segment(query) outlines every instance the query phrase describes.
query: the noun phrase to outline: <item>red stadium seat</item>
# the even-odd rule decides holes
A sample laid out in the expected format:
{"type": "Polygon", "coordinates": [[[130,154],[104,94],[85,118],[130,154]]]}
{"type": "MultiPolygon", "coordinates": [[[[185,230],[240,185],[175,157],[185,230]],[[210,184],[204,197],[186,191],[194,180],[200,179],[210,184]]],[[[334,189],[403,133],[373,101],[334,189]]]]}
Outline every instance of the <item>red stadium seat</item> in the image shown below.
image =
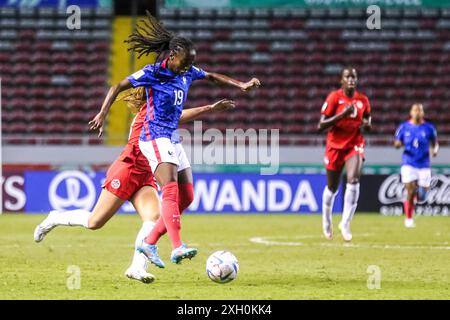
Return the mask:
{"type": "Polygon", "coordinates": [[[62,123],[52,123],[48,124],[46,129],[46,133],[55,134],[62,134],[66,132],[67,132],[67,126],[62,123]]]}
{"type": "Polygon", "coordinates": [[[75,134],[87,133],[88,131],[88,126],[87,124],[88,123],[84,124],[71,123],[66,126],[65,127],[65,131],[66,133],[75,134]]]}

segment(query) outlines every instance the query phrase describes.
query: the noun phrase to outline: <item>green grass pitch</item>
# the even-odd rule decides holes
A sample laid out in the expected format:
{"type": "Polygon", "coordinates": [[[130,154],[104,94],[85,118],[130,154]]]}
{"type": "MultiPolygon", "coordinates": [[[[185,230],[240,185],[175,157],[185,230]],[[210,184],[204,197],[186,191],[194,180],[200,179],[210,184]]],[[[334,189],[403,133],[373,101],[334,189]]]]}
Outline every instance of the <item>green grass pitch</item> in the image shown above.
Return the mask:
{"type": "Polygon", "coordinates": [[[85,230],[78,227],[60,227],[52,231],[41,244],[33,243],[33,228],[43,219],[44,215],[0,215],[0,299],[256,299],[450,299],[450,217],[417,217],[417,229],[404,229],[401,218],[357,213],[352,225],[354,238],[351,244],[345,244],[336,230],[339,216],[334,217],[335,239],[327,242],[321,235],[321,215],[187,215],[183,217],[182,239],[199,248],[198,256],[175,266],[169,262],[170,246],[166,236],[159,245],[161,255],[167,266],[164,270],[153,267],[149,269],[157,278],[155,282],[148,285],[125,278],[124,273],[131,259],[135,236],[140,226],[139,217],[132,215],[120,215],[113,218],[103,229],[95,231],[85,230]],[[239,259],[240,269],[237,280],[223,285],[214,283],[207,278],[205,270],[206,258],[213,252],[222,249],[231,251],[239,259]],[[381,276],[380,289],[368,289],[368,279],[374,275],[367,271],[370,265],[378,266],[381,276]],[[69,265],[80,269],[80,289],[69,290],[66,283],[73,275],[67,272],[69,265]]]}

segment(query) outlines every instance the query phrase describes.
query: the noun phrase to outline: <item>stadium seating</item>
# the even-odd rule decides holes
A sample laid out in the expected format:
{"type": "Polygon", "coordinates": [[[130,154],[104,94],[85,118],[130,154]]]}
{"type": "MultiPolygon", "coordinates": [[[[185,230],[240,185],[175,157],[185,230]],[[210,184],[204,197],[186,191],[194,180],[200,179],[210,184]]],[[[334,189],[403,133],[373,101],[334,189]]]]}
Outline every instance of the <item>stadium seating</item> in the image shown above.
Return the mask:
{"type": "Polygon", "coordinates": [[[217,88],[207,83],[200,82],[192,87],[187,106],[197,106],[225,97],[236,98],[238,109],[229,115],[211,115],[203,127],[236,127],[241,124],[244,128],[280,128],[280,143],[292,145],[305,144],[323,144],[323,135],[318,135],[315,126],[318,121],[321,107],[329,91],[339,86],[339,73],[342,67],[353,64],[360,74],[360,90],[369,96],[373,109],[374,130],[368,137],[369,144],[378,145],[390,144],[396,127],[408,117],[408,111],[412,103],[418,101],[424,103],[427,118],[436,124],[442,144],[449,144],[450,129],[448,112],[450,92],[450,9],[391,9],[382,11],[382,30],[372,30],[366,28],[366,12],[362,9],[329,9],[325,10],[287,9],[184,9],[162,8],[159,13],[161,19],[167,27],[178,33],[193,38],[198,50],[197,65],[207,70],[226,73],[243,80],[258,76],[263,84],[259,91],[248,95],[229,88],[217,88]]]}
{"type": "Polygon", "coordinates": [[[88,134],[87,122],[96,114],[106,91],[110,53],[112,13],[109,9],[81,9],[82,22],[80,30],[70,30],[66,28],[67,13],[50,8],[23,8],[19,9],[4,7],[0,9],[0,74],[2,78],[2,102],[3,138],[5,143],[14,144],[98,144],[102,142],[92,134],[88,134]]]}
{"type": "MultiPolygon", "coordinates": [[[[373,109],[374,131],[368,136],[369,144],[380,145],[391,143],[396,126],[407,117],[410,105],[417,101],[424,103],[428,119],[435,123],[443,144],[450,144],[450,116],[448,112],[450,93],[450,9],[391,9],[382,11],[382,30],[370,30],[366,29],[366,13],[362,9],[178,9],[160,8],[159,17],[170,30],[192,38],[198,50],[197,65],[207,70],[229,74],[242,80],[257,76],[264,84],[257,92],[245,93],[203,82],[195,83],[190,91],[187,107],[202,105],[226,97],[236,99],[237,109],[231,113],[210,115],[202,128],[280,128],[280,143],[289,145],[312,144],[323,144],[324,134],[317,134],[316,127],[321,107],[328,93],[339,86],[339,72],[343,66],[354,65],[360,73],[360,90],[369,96],[373,109]]],[[[3,135],[6,143],[48,143],[52,144],[101,143],[99,139],[87,135],[87,120],[94,116],[105,94],[109,63],[112,13],[104,9],[83,9],[83,25],[81,30],[68,30],[65,26],[67,14],[52,9],[0,8],[0,71],[3,89],[3,135]]]]}

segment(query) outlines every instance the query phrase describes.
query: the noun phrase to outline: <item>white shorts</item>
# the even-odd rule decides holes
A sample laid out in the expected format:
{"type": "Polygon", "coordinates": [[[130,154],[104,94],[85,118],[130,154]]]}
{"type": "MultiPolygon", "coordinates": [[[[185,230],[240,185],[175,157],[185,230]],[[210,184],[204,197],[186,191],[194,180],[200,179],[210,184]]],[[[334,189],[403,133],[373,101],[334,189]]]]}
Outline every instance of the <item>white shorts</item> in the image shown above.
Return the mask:
{"type": "Polygon", "coordinates": [[[403,165],[401,168],[401,175],[402,183],[409,183],[415,181],[417,181],[418,185],[422,187],[428,188],[430,186],[431,180],[431,169],[429,168],[416,168],[409,165],[403,165]]]}
{"type": "Polygon", "coordinates": [[[168,138],[158,138],[153,140],[147,141],[139,141],[139,147],[141,151],[148,160],[153,174],[160,163],[172,163],[178,166],[178,172],[190,167],[190,163],[182,146],[181,143],[174,143],[168,138]]]}

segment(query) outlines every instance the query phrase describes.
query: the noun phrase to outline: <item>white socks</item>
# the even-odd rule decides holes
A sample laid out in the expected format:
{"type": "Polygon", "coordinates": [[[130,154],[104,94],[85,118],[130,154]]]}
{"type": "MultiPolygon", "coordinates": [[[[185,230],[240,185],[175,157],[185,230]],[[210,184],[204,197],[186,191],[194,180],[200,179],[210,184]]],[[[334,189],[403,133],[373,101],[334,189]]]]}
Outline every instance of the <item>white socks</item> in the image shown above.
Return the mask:
{"type": "Polygon", "coordinates": [[[322,207],[323,219],[325,219],[330,223],[331,221],[332,211],[335,199],[337,192],[333,193],[332,192],[328,187],[329,186],[325,186],[323,193],[322,202],[322,207]]]}
{"type": "Polygon", "coordinates": [[[353,184],[347,183],[346,185],[346,189],[344,197],[344,202],[342,218],[342,223],[346,225],[348,225],[351,221],[356,210],[359,196],[360,189],[360,185],[359,183],[353,184]]]}
{"type": "Polygon", "coordinates": [[[141,253],[137,251],[137,247],[141,245],[143,240],[148,236],[153,229],[155,225],[155,222],[151,221],[144,221],[140,230],[137,235],[135,242],[135,248],[132,262],[132,266],[140,267],[145,269],[146,271],[147,267],[147,259],[144,254],[141,253]]]}
{"type": "Polygon", "coordinates": [[[73,210],[55,213],[51,215],[51,223],[56,225],[75,226],[80,226],[88,228],[88,223],[91,212],[86,210],[80,209],[76,209],[78,210],[73,210]]]}

